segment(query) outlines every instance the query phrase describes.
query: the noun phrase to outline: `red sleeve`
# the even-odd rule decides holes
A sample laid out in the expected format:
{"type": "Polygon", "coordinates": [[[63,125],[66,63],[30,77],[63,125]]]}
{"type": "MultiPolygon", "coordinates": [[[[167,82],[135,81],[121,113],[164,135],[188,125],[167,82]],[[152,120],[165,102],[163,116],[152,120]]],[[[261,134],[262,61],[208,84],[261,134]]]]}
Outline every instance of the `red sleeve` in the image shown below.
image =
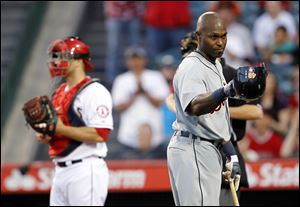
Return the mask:
{"type": "Polygon", "coordinates": [[[106,142],[110,134],[110,129],[104,128],[95,128],[98,134],[103,138],[104,142],[106,142]]]}

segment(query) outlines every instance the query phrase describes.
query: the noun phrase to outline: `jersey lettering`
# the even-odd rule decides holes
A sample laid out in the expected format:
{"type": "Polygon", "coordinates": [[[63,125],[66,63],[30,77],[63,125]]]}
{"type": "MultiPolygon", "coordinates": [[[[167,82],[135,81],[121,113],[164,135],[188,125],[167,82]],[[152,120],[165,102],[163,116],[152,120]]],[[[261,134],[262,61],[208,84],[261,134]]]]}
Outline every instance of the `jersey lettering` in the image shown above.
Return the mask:
{"type": "Polygon", "coordinates": [[[210,113],[213,114],[213,113],[218,111],[222,108],[221,107],[225,105],[224,101],[219,105],[217,106],[213,112],[210,113]]]}

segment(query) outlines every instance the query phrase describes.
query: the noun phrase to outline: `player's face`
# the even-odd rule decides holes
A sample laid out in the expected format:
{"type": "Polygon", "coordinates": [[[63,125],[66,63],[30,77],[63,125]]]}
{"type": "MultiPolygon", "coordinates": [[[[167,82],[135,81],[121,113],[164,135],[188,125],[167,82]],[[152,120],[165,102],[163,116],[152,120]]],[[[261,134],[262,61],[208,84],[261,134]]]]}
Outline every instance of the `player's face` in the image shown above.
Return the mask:
{"type": "Polygon", "coordinates": [[[59,52],[49,52],[49,58],[47,62],[51,77],[60,76],[65,76],[68,68],[69,66],[69,59],[63,54],[65,53],[59,52]]]}
{"type": "Polygon", "coordinates": [[[200,50],[204,52],[211,60],[215,60],[216,58],[220,58],[223,54],[227,41],[227,34],[226,30],[215,30],[217,31],[207,32],[203,32],[203,35],[201,39],[202,40],[200,43],[200,50]]]}
{"type": "Polygon", "coordinates": [[[207,21],[204,29],[200,31],[199,32],[199,49],[203,52],[204,52],[207,57],[213,62],[216,58],[220,58],[223,54],[227,41],[227,33],[226,28],[224,24],[221,20],[215,19],[210,20],[212,21],[207,21]]]}

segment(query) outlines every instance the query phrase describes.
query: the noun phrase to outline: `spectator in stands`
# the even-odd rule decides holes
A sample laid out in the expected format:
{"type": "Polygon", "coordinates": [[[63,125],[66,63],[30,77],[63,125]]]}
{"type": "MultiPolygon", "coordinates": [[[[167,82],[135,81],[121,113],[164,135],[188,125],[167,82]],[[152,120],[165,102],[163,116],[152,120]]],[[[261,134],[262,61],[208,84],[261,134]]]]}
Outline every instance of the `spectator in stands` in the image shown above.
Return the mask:
{"type": "Polygon", "coordinates": [[[280,151],[282,157],[290,157],[297,156],[298,158],[299,152],[299,65],[296,65],[294,69],[293,77],[292,81],[293,85],[293,90],[294,88],[293,95],[289,97],[290,114],[291,118],[290,119],[290,126],[288,131],[287,136],[286,136],[280,151]]]}
{"type": "Polygon", "coordinates": [[[270,123],[270,127],[278,133],[282,135],[283,136],[287,133],[290,115],[289,117],[288,100],[288,98],[282,94],[278,88],[278,83],[276,77],[271,73],[269,73],[267,77],[266,85],[266,89],[261,99],[261,104],[264,109],[268,110],[272,117],[272,122],[270,123]]]}
{"type": "Polygon", "coordinates": [[[238,3],[233,1],[217,1],[219,2],[214,2],[211,6],[210,10],[217,12],[223,20],[227,28],[227,43],[226,48],[224,52],[224,56],[226,60],[227,64],[235,68],[244,65],[248,65],[254,61],[255,55],[254,47],[250,30],[246,26],[236,21],[240,14],[240,8],[238,3]]]}
{"type": "Polygon", "coordinates": [[[125,151],[122,151],[121,158],[157,158],[163,156],[166,152],[160,149],[163,140],[162,127],[162,116],[160,106],[169,93],[168,86],[162,74],[158,71],[153,71],[145,68],[146,62],[146,53],[144,49],[139,47],[130,47],[125,52],[126,63],[129,71],[120,75],[115,79],[112,90],[113,103],[115,108],[120,114],[120,124],[118,134],[118,141],[122,144],[125,151]]]}
{"type": "Polygon", "coordinates": [[[268,1],[265,3],[266,12],[264,13],[255,21],[253,31],[254,42],[257,49],[259,53],[262,57],[268,47],[269,49],[274,38],[275,31],[278,26],[284,26],[287,30],[289,36],[294,42],[298,38],[297,33],[296,23],[294,18],[292,14],[282,8],[282,3],[279,1],[268,1]]]}
{"type": "MultiPolygon", "coordinates": [[[[268,141],[267,136],[270,140],[273,136],[275,137],[280,136],[282,140],[285,136],[284,144],[280,148],[279,153],[279,157],[289,157],[297,154],[299,150],[297,141],[299,138],[298,129],[299,127],[297,123],[299,118],[299,67],[295,67],[292,81],[294,90],[293,96],[287,97],[283,96],[278,92],[276,79],[273,74],[270,73],[267,78],[266,90],[261,100],[261,104],[267,113],[264,118],[264,121],[258,122],[254,122],[254,127],[247,130],[248,131],[247,135],[248,139],[247,139],[240,144],[245,153],[245,148],[248,149],[245,156],[249,159],[253,160],[258,159],[260,152],[256,153],[255,154],[255,150],[266,147],[262,145],[267,145],[268,141]],[[259,130],[262,133],[258,133],[259,130]],[[266,129],[268,125],[268,130],[266,129]],[[265,140],[260,140],[263,138],[265,140]]],[[[278,152],[278,148],[279,142],[277,138],[274,138],[275,142],[269,145],[274,146],[276,150],[276,155],[278,152]]],[[[273,155],[275,154],[273,151],[273,155]]]]}
{"type": "MultiPolygon", "coordinates": [[[[263,14],[265,12],[266,8],[266,2],[268,1],[259,1],[257,2],[259,6],[259,14],[263,14]]],[[[282,8],[287,11],[291,11],[291,2],[289,1],[280,1],[281,3],[282,8]]]]}
{"type": "Polygon", "coordinates": [[[144,18],[146,28],[146,32],[147,48],[149,52],[150,61],[154,61],[157,54],[172,48],[178,49],[178,44],[183,37],[190,29],[192,22],[192,18],[188,1],[147,1],[145,9],[145,13],[144,18]]]}
{"type": "MultiPolygon", "coordinates": [[[[174,92],[173,83],[173,79],[175,75],[177,67],[177,65],[175,59],[172,55],[166,55],[162,57],[160,62],[159,65],[161,71],[168,84],[169,90],[169,94],[173,94],[174,92]]],[[[176,114],[175,112],[170,110],[165,102],[161,106],[163,122],[164,132],[164,138],[165,152],[166,150],[168,145],[171,137],[174,132],[172,126],[173,123],[176,119],[176,114]]]]}
{"type": "Polygon", "coordinates": [[[290,39],[284,26],[279,26],[276,30],[273,43],[266,51],[264,58],[265,60],[270,61],[270,67],[273,73],[278,80],[279,85],[279,89],[287,96],[292,92],[292,86],[291,81],[292,73],[293,69],[292,64],[294,61],[294,55],[297,48],[296,44],[292,41],[290,39]]]}
{"type": "Polygon", "coordinates": [[[295,43],[289,38],[286,27],[284,26],[278,26],[275,32],[274,42],[269,49],[269,55],[271,56],[266,59],[270,59],[271,63],[276,64],[291,64],[293,61],[293,54],[294,54],[297,47],[295,43]]]}
{"type": "Polygon", "coordinates": [[[110,86],[114,79],[123,69],[121,59],[122,61],[122,57],[123,49],[124,48],[130,45],[135,47],[141,43],[140,26],[141,28],[140,19],[143,13],[143,3],[136,1],[104,1],[104,8],[105,20],[106,36],[107,46],[105,67],[106,71],[106,80],[110,86]]]}
{"type": "MultiPolygon", "coordinates": [[[[244,154],[245,158],[246,159],[254,161],[258,159],[280,158],[280,149],[282,144],[283,138],[272,130],[271,126],[272,118],[272,112],[269,110],[264,110],[264,115],[262,119],[254,121],[254,127],[251,128],[246,134],[244,139],[249,143],[247,143],[250,150],[257,153],[255,156],[250,157],[249,154],[244,154]]],[[[243,143],[243,140],[239,141],[243,143]]]]}

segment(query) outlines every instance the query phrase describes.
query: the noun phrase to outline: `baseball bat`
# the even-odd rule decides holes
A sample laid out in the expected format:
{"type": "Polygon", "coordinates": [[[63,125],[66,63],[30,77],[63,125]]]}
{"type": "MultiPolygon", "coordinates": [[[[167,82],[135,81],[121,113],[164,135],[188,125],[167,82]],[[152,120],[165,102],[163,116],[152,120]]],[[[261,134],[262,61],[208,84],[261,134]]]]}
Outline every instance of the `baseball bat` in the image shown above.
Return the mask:
{"type": "Polygon", "coordinates": [[[230,187],[233,200],[234,204],[234,206],[240,206],[239,203],[239,202],[236,191],[235,192],[235,187],[233,181],[233,179],[229,179],[229,183],[230,187]]]}

